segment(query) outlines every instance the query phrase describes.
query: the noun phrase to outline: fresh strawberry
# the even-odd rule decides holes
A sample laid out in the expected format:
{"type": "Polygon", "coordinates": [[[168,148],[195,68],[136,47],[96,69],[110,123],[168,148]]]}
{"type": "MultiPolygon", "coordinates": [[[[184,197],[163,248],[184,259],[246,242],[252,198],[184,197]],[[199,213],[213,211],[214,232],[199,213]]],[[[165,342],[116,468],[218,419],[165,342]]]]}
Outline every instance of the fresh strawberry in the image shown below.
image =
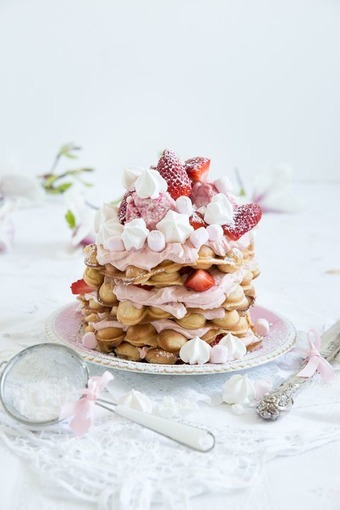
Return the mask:
{"type": "Polygon", "coordinates": [[[74,282],[72,283],[70,287],[72,292],[72,294],[76,294],[76,295],[80,294],[84,294],[89,293],[95,290],[96,288],[97,287],[92,287],[87,284],[83,279],[81,279],[74,282]]]}
{"type": "Polygon", "coordinates": [[[195,211],[189,218],[190,225],[196,230],[199,228],[204,227],[208,226],[207,225],[203,218],[203,215],[200,213],[195,211]]]}
{"type": "Polygon", "coordinates": [[[184,286],[197,292],[201,292],[205,291],[209,289],[215,285],[215,281],[212,275],[207,271],[202,269],[198,269],[189,275],[184,284],[184,286]]]}
{"type": "Polygon", "coordinates": [[[191,183],[182,163],[173,151],[165,149],[157,165],[157,170],[166,181],[168,186],[168,192],[174,200],[181,196],[189,196],[191,193],[191,183]]]}
{"type": "Polygon", "coordinates": [[[144,290],[150,291],[154,289],[154,286],[150,285],[135,284],[134,286],[140,288],[144,290]]]}
{"type": "Polygon", "coordinates": [[[215,338],[209,345],[212,347],[215,345],[219,344],[220,340],[223,338],[224,334],[218,334],[215,338]]]}
{"type": "Polygon", "coordinates": [[[118,218],[121,224],[125,224],[126,220],[126,211],[127,207],[128,199],[135,191],[135,189],[131,189],[126,192],[123,197],[118,209],[118,218]]]}
{"type": "Polygon", "coordinates": [[[186,275],[192,272],[194,270],[189,266],[185,266],[180,268],[179,272],[181,276],[186,275]]]}
{"type": "Polygon", "coordinates": [[[257,225],[260,220],[262,216],[262,209],[258,204],[254,203],[242,205],[237,208],[233,218],[235,224],[231,225],[223,225],[223,231],[229,238],[233,240],[237,240],[243,235],[249,231],[257,225]]]}
{"type": "Polygon", "coordinates": [[[184,167],[190,179],[194,182],[206,182],[208,176],[210,164],[210,159],[202,157],[197,157],[186,160],[184,164],[184,167]]]}

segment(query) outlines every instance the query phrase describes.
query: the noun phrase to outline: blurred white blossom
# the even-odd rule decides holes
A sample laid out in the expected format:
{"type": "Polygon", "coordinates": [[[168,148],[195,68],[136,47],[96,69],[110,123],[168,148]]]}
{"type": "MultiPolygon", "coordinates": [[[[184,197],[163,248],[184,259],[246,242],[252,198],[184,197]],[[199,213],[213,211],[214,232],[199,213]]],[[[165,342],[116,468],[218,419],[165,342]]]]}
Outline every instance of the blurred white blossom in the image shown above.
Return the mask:
{"type": "Polygon", "coordinates": [[[267,167],[256,176],[253,185],[252,200],[260,205],[264,212],[299,212],[304,206],[304,200],[293,188],[293,170],[287,165],[282,164],[272,167],[267,167]]]}
{"type": "Polygon", "coordinates": [[[16,206],[25,206],[41,202],[44,198],[44,192],[36,178],[19,173],[16,170],[12,165],[0,166],[0,197],[14,202],[16,206]]]}
{"type": "Polygon", "coordinates": [[[37,180],[31,177],[18,173],[12,165],[4,165],[0,167],[0,253],[12,247],[14,236],[14,226],[12,221],[11,214],[17,208],[35,204],[43,200],[44,194],[37,180]]]}
{"type": "Polygon", "coordinates": [[[3,252],[12,247],[14,236],[14,227],[11,219],[10,214],[14,206],[8,201],[3,200],[5,199],[0,200],[0,252],[3,252]]]}

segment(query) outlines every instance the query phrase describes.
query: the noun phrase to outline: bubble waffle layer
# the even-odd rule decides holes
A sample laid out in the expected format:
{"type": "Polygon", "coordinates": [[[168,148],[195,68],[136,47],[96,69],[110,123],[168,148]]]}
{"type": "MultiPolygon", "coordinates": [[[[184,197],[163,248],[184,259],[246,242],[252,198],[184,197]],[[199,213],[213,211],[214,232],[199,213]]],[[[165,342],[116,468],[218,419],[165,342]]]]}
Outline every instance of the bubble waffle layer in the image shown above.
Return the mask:
{"type": "Polygon", "coordinates": [[[237,311],[229,312],[230,320],[228,326],[221,327],[212,323],[203,328],[192,330],[186,329],[169,320],[164,321],[160,320],[138,325],[124,326],[108,317],[102,318],[97,314],[90,314],[84,317],[86,326],[84,332],[91,331],[95,333],[98,344],[98,350],[104,353],[112,353],[121,358],[134,361],[139,361],[143,360],[152,363],[175,364],[179,359],[179,351],[184,344],[199,333],[200,337],[211,345],[219,335],[224,335],[229,332],[236,336],[241,338],[247,335],[251,324],[248,311],[244,316],[240,316],[237,311]]]}
{"type": "MultiPolygon", "coordinates": [[[[253,261],[254,252],[252,244],[245,249],[232,248],[224,257],[217,255],[209,246],[201,246],[196,263],[182,264],[165,259],[149,271],[128,264],[123,272],[109,263],[102,265],[98,263],[95,245],[90,245],[86,250],[86,267],[83,278],[94,291],[78,297],[82,303],[82,312],[85,332],[90,331],[95,332],[100,352],[111,353],[128,360],[172,364],[179,361],[179,350],[189,339],[198,336],[209,343],[213,343],[218,336],[229,332],[241,338],[247,335],[251,327],[249,309],[255,298],[255,292],[252,282],[260,274],[253,261]],[[184,297],[181,303],[176,298],[188,292],[183,285],[190,272],[195,269],[205,269],[214,275],[220,298],[218,303],[213,301],[210,307],[205,302],[203,308],[187,304],[184,297]],[[157,299],[162,294],[169,297],[168,301],[157,299]],[[225,293],[222,284],[227,281],[233,285],[227,284],[225,293]]],[[[201,296],[205,293],[196,293],[190,291],[191,296],[201,296]]]]}
{"type": "Polygon", "coordinates": [[[229,312],[236,311],[243,316],[253,303],[255,292],[254,288],[250,282],[252,281],[247,273],[245,282],[242,280],[240,284],[235,284],[232,291],[226,296],[223,302],[220,306],[213,308],[187,307],[180,303],[166,303],[155,306],[149,306],[133,303],[132,300],[119,301],[114,292],[115,287],[113,282],[103,282],[99,288],[91,294],[80,297],[83,303],[83,309],[86,315],[95,313],[100,315],[105,313],[111,317],[116,319],[123,325],[133,325],[147,323],[154,320],[165,319],[172,319],[182,326],[191,329],[202,327],[211,322],[219,326],[224,327],[225,323],[225,317],[229,312]]]}
{"type": "Polygon", "coordinates": [[[101,267],[96,258],[96,249],[95,245],[90,245],[86,250],[85,264],[87,268],[84,275],[84,280],[90,285],[98,286],[102,277],[97,274],[110,277],[116,282],[122,282],[125,284],[134,284],[161,287],[173,285],[182,285],[184,272],[193,269],[211,269],[215,266],[220,271],[226,273],[233,273],[247,265],[252,268],[254,278],[259,272],[256,266],[252,263],[254,255],[252,245],[242,250],[235,248],[230,249],[225,256],[217,256],[211,247],[203,245],[198,252],[198,258],[196,262],[191,264],[180,264],[169,260],[165,260],[150,270],[142,269],[132,265],[128,265],[125,271],[121,271],[109,263],[101,267]]]}

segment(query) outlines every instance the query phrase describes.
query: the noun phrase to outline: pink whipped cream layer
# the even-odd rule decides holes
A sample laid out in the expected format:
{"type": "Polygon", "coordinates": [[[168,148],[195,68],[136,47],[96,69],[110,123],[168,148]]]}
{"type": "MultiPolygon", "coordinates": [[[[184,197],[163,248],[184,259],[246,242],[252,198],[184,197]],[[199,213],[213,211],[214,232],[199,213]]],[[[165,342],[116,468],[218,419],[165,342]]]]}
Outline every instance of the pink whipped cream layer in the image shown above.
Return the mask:
{"type": "Polygon", "coordinates": [[[180,326],[172,321],[165,319],[161,319],[163,320],[153,321],[152,324],[158,333],[166,329],[169,329],[177,332],[189,339],[193,338],[197,336],[201,337],[211,329],[210,327],[206,327],[193,329],[187,329],[180,326]]]}
{"type": "MultiPolygon", "coordinates": [[[[129,251],[111,252],[100,245],[97,246],[97,259],[100,265],[111,264],[121,271],[125,271],[128,265],[132,265],[142,269],[149,270],[155,267],[165,260],[169,260],[179,264],[189,265],[195,263],[198,258],[198,249],[193,246],[188,239],[184,244],[178,243],[168,243],[162,252],[154,252],[145,244],[143,248],[139,250],[132,249],[129,251]]],[[[212,242],[207,242],[206,245],[212,248],[216,255],[224,257],[229,250],[234,247],[244,249],[249,246],[252,240],[252,234],[247,232],[239,241],[233,241],[229,240],[224,236],[220,241],[212,242]]]]}
{"type": "Polygon", "coordinates": [[[179,319],[184,317],[187,312],[187,308],[200,308],[209,310],[220,307],[225,300],[226,296],[234,290],[236,285],[241,282],[247,270],[241,269],[231,274],[220,273],[216,270],[212,272],[215,282],[215,286],[206,291],[198,293],[183,286],[175,286],[157,289],[147,290],[131,285],[126,285],[119,283],[114,287],[114,291],[119,301],[130,301],[137,305],[141,305],[158,307],[170,313],[175,317],[179,319]]]}
{"type": "Polygon", "coordinates": [[[123,325],[123,324],[119,322],[114,320],[110,321],[106,320],[107,321],[92,322],[88,323],[97,331],[99,331],[106,328],[110,328],[112,327],[116,328],[120,328],[124,331],[127,331],[128,327],[127,325],[123,325]]]}

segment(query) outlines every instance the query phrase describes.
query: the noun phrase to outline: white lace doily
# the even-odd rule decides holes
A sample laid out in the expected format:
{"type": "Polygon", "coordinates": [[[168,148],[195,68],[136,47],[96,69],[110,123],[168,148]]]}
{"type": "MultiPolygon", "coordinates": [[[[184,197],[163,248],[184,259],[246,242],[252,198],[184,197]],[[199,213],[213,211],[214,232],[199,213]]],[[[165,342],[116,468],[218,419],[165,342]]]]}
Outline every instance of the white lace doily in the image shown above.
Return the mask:
{"type": "MultiPolygon", "coordinates": [[[[190,422],[206,426],[215,434],[217,442],[213,451],[207,454],[196,452],[103,410],[98,409],[94,425],[88,433],[81,437],[72,436],[65,425],[57,425],[40,432],[32,432],[11,420],[6,414],[0,411],[0,440],[12,451],[25,460],[51,496],[57,500],[60,489],[75,501],[80,501],[100,510],[118,509],[148,509],[158,502],[162,508],[189,508],[191,498],[204,493],[227,493],[229,498],[246,498],[250,491],[254,491],[264,474],[263,467],[269,461],[281,456],[290,456],[308,451],[340,439],[340,430],[337,424],[340,417],[339,407],[334,406],[337,392],[316,379],[297,399],[294,410],[287,416],[276,422],[263,422],[256,414],[254,408],[248,408],[243,416],[235,416],[226,404],[210,407],[204,401],[206,395],[213,397],[220,393],[222,385],[229,376],[225,374],[190,377],[162,376],[115,372],[115,379],[108,389],[113,400],[132,388],[143,391],[156,405],[171,397],[176,416],[183,418],[183,412],[188,413],[186,417],[190,422]]],[[[286,373],[274,362],[249,372],[251,378],[269,378],[279,381],[286,373]]],[[[91,368],[93,374],[103,370],[93,364],[91,368]]],[[[19,499],[13,510],[23,508],[19,499]]],[[[338,377],[335,383],[340,388],[340,381],[338,377]]]]}

